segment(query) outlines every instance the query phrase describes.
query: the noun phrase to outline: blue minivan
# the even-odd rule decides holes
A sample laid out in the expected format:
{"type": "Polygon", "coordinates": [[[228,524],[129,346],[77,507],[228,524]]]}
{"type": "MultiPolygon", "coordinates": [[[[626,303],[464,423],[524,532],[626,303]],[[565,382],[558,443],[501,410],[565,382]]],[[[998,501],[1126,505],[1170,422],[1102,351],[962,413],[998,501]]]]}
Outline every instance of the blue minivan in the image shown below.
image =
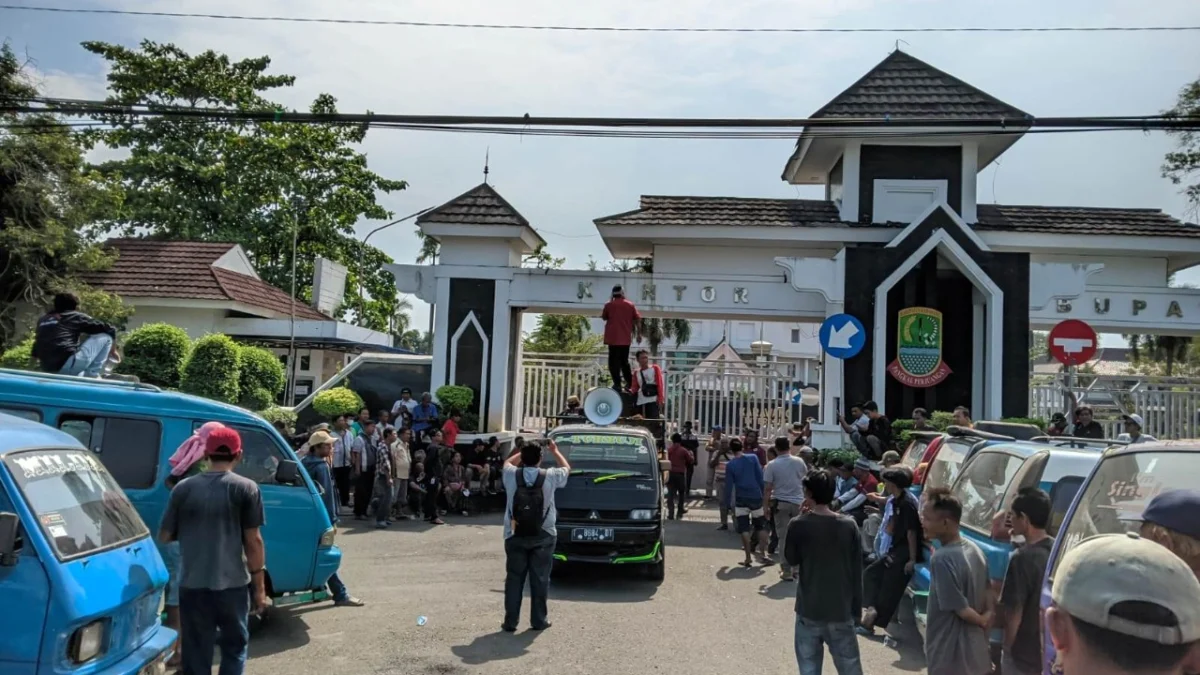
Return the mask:
{"type": "Polygon", "coordinates": [[[0,413],[0,553],[0,594],[6,611],[0,613],[0,673],[7,675],[45,675],[69,672],[84,675],[127,675],[162,674],[177,634],[159,622],[168,574],[147,526],[101,462],[72,436],[26,420],[0,413]]]}
{"type": "Polygon", "coordinates": [[[100,460],[156,535],[170,494],[164,482],[170,472],[169,457],[201,424],[215,420],[240,431],[244,455],[235,472],[259,484],[267,518],[262,531],[266,549],[266,586],[269,597],[280,599],[290,594],[321,591],[340,564],[341,552],[334,544],[335,533],[316,487],[301,468],[292,449],[271,425],[257,415],[237,407],[181,393],[164,391],[149,385],[0,369],[0,411],[55,427],[75,438],[100,460]]]}

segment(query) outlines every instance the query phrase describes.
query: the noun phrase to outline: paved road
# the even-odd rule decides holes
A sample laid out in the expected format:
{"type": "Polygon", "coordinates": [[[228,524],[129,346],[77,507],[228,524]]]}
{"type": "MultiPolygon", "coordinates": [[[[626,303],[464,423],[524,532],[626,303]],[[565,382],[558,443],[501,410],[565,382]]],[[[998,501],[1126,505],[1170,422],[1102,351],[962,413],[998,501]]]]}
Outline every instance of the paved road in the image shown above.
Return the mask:
{"type": "MultiPolygon", "coordinates": [[[[715,531],[716,512],[695,507],[684,521],[669,523],[667,580],[658,585],[615,570],[581,570],[553,580],[550,605],[552,628],[540,634],[523,629],[514,635],[500,632],[504,561],[497,515],[449,518],[447,525],[435,528],[415,523],[399,523],[385,532],[351,526],[338,532],[345,555],[341,577],[368,605],[362,608],[334,608],[328,603],[281,609],[252,641],[248,673],[299,675],[403,673],[415,675],[539,673],[677,673],[725,675],[747,672],[763,675],[797,673],[792,647],[794,584],[779,583],[776,567],[742,570],[734,534],[715,531]],[[417,626],[421,614],[428,618],[426,625],[417,626]]],[[[901,638],[899,649],[860,637],[865,674],[924,673],[924,660],[908,626],[892,624],[893,633],[901,638]]],[[[835,672],[827,657],[826,674],[835,672]]]]}

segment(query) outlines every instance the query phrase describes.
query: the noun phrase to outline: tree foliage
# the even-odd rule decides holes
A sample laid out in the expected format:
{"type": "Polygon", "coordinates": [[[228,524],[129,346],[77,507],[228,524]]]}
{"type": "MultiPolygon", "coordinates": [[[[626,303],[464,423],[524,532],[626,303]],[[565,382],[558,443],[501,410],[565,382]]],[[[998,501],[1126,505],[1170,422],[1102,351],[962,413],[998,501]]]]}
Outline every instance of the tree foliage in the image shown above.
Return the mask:
{"type": "MultiPolygon", "coordinates": [[[[1183,192],[1195,209],[1200,209],[1200,131],[1193,129],[1169,131],[1177,140],[1177,150],[1167,153],[1162,168],[1163,175],[1177,185],[1183,185],[1183,192]]],[[[1181,89],[1175,106],[1166,112],[1167,116],[1178,119],[1200,120],[1200,78],[1181,89]]]]}
{"type": "Polygon", "coordinates": [[[0,368],[4,368],[20,370],[39,370],[38,362],[32,357],[33,338],[30,337],[25,340],[0,353],[0,368]]]}
{"type": "Polygon", "coordinates": [[[1136,364],[1157,364],[1163,366],[1165,376],[1174,376],[1177,364],[1187,361],[1189,349],[1193,341],[1193,337],[1156,335],[1125,335],[1129,347],[1131,360],[1136,364]]]}
{"type": "MultiPolygon", "coordinates": [[[[90,143],[127,151],[128,155],[93,168],[126,197],[120,211],[99,221],[104,232],[139,233],[175,240],[230,241],[242,244],[263,280],[285,290],[292,288],[293,237],[296,237],[296,297],[306,301],[311,295],[314,259],[319,256],[346,265],[348,272],[344,301],[338,318],[353,316],[361,325],[386,332],[395,316],[397,302],[393,276],[382,267],[392,260],[380,250],[363,244],[354,233],[357,221],[388,219],[392,214],[376,201],[377,194],[405,189],[405,182],[383,178],[367,168],[366,156],[355,149],[366,138],[366,126],[332,122],[316,124],[248,121],[234,117],[133,116],[114,111],[95,116],[113,128],[89,132],[90,143]]],[[[269,74],[269,57],[231,61],[228,56],[211,51],[193,55],[173,45],[144,41],[137,49],[101,42],[86,42],[83,47],[107,61],[110,103],[151,107],[227,108],[242,111],[282,110],[268,95],[278,88],[293,85],[294,76],[269,74]]],[[[308,109],[319,116],[336,114],[336,98],[322,93],[308,109]]]]}
{"type": "Polygon", "coordinates": [[[524,338],[524,350],[528,352],[572,354],[595,354],[603,350],[602,336],[589,333],[589,321],[587,317],[574,315],[542,314],[538,318],[535,330],[524,338]]]}
{"type": "Polygon", "coordinates": [[[137,328],[126,337],[122,350],[122,361],[118,368],[118,373],[134,375],[142,382],[172,388],[179,388],[183,368],[191,349],[191,340],[183,329],[167,323],[150,323],[137,328]]]}
{"type": "Polygon", "coordinates": [[[209,334],[195,341],[191,353],[184,367],[181,379],[181,389],[185,392],[229,403],[236,403],[239,399],[240,358],[239,346],[228,336],[221,334],[209,334]]]}
{"type": "Polygon", "coordinates": [[[269,350],[251,345],[239,345],[239,402],[242,406],[252,410],[263,410],[271,405],[283,391],[286,383],[286,371],[279,358],[269,350]]]}
{"type": "MultiPolygon", "coordinates": [[[[18,325],[18,315],[23,305],[46,307],[51,296],[60,289],[80,293],[83,304],[110,310],[97,312],[97,317],[119,324],[131,313],[113,296],[87,288],[76,280],[77,273],[103,268],[112,261],[85,234],[86,226],[111,214],[119,205],[120,192],[108,189],[85,164],[83,148],[71,128],[55,115],[0,111],[0,349],[22,337],[30,326],[18,325]]],[[[41,94],[8,44],[0,45],[0,107],[22,105],[41,94]]]]}
{"type": "MultiPolygon", "coordinates": [[[[691,323],[686,319],[662,318],[643,318],[633,326],[636,341],[646,341],[651,353],[657,355],[663,341],[674,338],[676,346],[687,345],[691,336],[691,323]]],[[[609,270],[627,273],[640,273],[649,274],[653,273],[653,259],[637,259],[635,260],[616,260],[609,264],[609,270]]]]}

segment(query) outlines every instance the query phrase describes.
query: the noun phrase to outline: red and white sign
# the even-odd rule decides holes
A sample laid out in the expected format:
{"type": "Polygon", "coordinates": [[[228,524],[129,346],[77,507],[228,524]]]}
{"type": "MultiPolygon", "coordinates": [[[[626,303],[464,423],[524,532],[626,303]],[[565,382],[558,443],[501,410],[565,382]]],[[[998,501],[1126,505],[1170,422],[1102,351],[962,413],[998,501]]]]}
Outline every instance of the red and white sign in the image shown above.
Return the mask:
{"type": "Polygon", "coordinates": [[[1069,366],[1075,366],[1084,364],[1095,356],[1098,346],[1098,340],[1097,335],[1092,327],[1084,321],[1072,319],[1059,322],[1050,332],[1048,338],[1048,345],[1050,353],[1057,361],[1069,366]]]}

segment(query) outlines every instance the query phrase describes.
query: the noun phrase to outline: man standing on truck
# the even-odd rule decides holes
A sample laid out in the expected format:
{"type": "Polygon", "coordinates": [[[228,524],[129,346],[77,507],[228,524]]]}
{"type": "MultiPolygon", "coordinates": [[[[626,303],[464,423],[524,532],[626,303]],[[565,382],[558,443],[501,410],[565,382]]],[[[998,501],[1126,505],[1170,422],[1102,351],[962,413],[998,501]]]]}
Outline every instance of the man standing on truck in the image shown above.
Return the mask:
{"type": "Polygon", "coordinates": [[[37,324],[32,354],[38,361],[44,372],[95,378],[99,378],[108,359],[116,336],[116,329],[111,325],[93,318],[78,310],[78,299],[73,293],[57,293],[54,298],[52,310],[40,318],[37,324]]]}
{"type": "Polygon", "coordinates": [[[249,612],[262,611],[267,603],[265,588],[265,549],[260,529],[265,522],[262,498],[257,484],[232,472],[242,457],[242,442],[236,429],[225,427],[211,431],[206,442],[205,455],[209,462],[209,471],[183,480],[172,490],[160,530],[160,539],[165,543],[179,541],[181,550],[180,601],[183,675],[211,675],[214,645],[221,650],[221,675],[241,675],[247,656],[249,612]]]}
{"type": "Polygon", "coordinates": [[[601,317],[605,322],[603,340],[608,349],[608,366],[614,389],[620,391],[629,391],[634,386],[629,354],[634,325],[641,317],[633,303],[626,298],[621,285],[615,285],[612,290],[612,297],[604,306],[601,317]]]}

